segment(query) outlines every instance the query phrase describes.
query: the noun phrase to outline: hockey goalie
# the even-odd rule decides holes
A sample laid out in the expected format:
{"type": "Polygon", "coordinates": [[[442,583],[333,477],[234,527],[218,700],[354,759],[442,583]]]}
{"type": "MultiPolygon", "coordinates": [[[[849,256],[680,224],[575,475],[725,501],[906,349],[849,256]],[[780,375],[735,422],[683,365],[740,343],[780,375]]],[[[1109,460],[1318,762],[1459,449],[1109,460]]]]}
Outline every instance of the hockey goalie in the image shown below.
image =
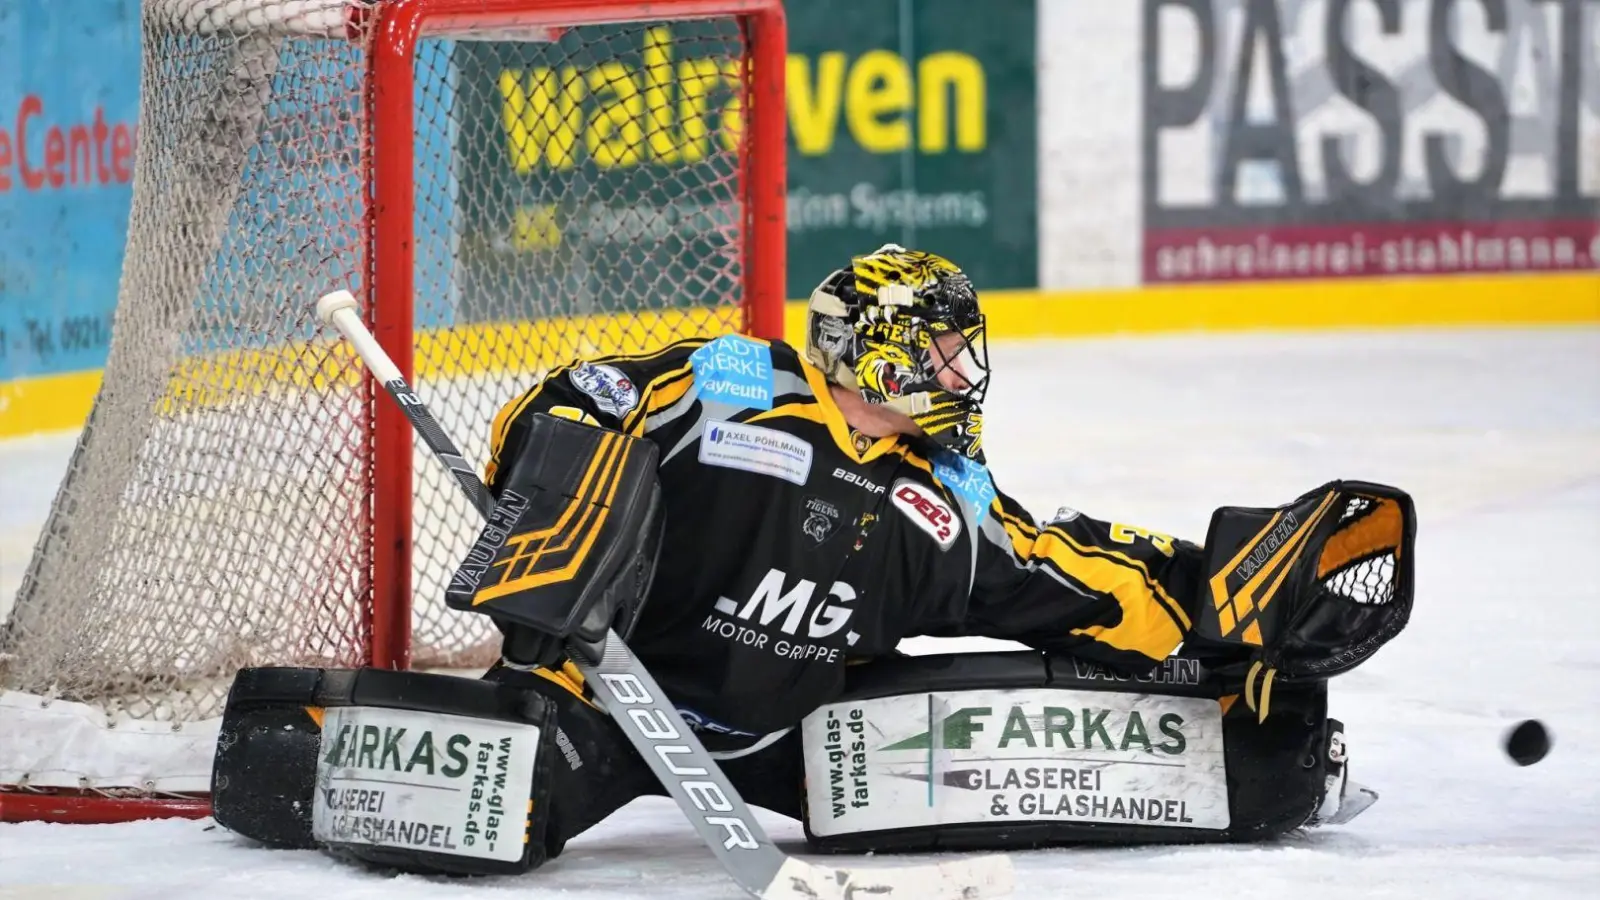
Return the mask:
{"type": "Polygon", "coordinates": [[[943,257],[887,245],[830,274],[811,295],[805,349],[737,335],[683,341],[651,354],[585,360],[554,370],[496,416],[484,479],[497,505],[446,594],[452,608],[490,617],[503,634],[502,659],[479,679],[370,670],[256,669],[241,671],[230,695],[214,771],[215,818],[228,829],[276,846],[326,847],[348,857],[419,872],[526,872],[560,853],[564,844],[640,796],[664,793],[656,771],[634,748],[569,654],[615,629],[748,802],[802,821],[814,851],[849,853],[1024,848],[1091,842],[1255,841],[1354,816],[1376,795],[1347,781],[1344,737],[1326,704],[1329,679],[1360,664],[1405,626],[1412,601],[1413,504],[1405,492],[1379,484],[1335,480],[1278,507],[1215,510],[1203,544],[1065,509],[1038,519],[996,486],[983,454],[982,404],[989,381],[984,318],[971,280],[943,257]],[[917,635],[998,637],[1030,650],[905,657],[896,646],[917,635]]]}

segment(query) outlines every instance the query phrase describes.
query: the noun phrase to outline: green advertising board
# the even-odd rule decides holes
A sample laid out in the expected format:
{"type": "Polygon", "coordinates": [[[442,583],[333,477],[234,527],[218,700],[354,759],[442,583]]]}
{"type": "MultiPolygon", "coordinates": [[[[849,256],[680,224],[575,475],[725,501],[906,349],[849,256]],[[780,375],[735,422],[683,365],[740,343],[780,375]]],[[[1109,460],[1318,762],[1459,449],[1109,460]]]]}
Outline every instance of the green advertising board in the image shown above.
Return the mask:
{"type": "Polygon", "coordinates": [[[569,28],[552,41],[474,41],[449,46],[455,98],[451,110],[459,217],[457,321],[498,320],[529,309],[531,299],[546,316],[603,315],[648,306],[697,306],[736,296],[740,267],[737,192],[744,121],[740,83],[741,34],[733,20],[569,28]]]}
{"type": "MultiPolygon", "coordinates": [[[[492,321],[526,309],[531,294],[548,315],[608,314],[640,306],[692,306],[734,298],[740,271],[737,194],[745,120],[741,87],[743,38],[735,20],[570,28],[548,41],[443,42],[418,64],[448,67],[450,98],[433,106],[449,114],[436,123],[424,116],[418,130],[447,129],[456,150],[445,173],[420,160],[418,177],[451,181],[455,321],[492,321]]],[[[942,0],[820,0],[790,5],[787,67],[789,269],[786,294],[803,299],[827,271],[888,241],[946,254],[970,272],[981,288],[1032,286],[1036,277],[1034,2],[942,0]]]]}
{"type": "Polygon", "coordinates": [[[828,0],[789,3],[789,52],[786,83],[789,133],[789,297],[804,298],[827,271],[890,241],[946,255],[971,274],[979,288],[1032,287],[1037,279],[1035,0],[828,0]]]}

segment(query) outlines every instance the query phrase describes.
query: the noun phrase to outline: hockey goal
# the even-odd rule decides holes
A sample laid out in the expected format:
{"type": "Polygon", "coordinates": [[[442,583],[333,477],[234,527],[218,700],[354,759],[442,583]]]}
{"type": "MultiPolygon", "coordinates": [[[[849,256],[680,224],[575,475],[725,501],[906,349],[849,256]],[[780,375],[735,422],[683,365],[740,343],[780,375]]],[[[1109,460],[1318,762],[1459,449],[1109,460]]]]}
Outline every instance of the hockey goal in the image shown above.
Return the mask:
{"type": "Polygon", "coordinates": [[[485,456],[494,411],[551,367],[581,356],[645,350],[679,337],[733,330],[781,336],[784,257],[784,19],[781,0],[145,0],[138,156],[126,257],[105,378],[10,614],[0,627],[0,819],[111,821],[155,814],[204,814],[217,721],[230,677],[242,665],[483,667],[497,648],[487,621],[444,608],[442,587],[476,531],[472,510],[417,447],[406,423],[314,316],[315,299],[339,286],[356,291],[379,339],[469,455],[485,456]]]}

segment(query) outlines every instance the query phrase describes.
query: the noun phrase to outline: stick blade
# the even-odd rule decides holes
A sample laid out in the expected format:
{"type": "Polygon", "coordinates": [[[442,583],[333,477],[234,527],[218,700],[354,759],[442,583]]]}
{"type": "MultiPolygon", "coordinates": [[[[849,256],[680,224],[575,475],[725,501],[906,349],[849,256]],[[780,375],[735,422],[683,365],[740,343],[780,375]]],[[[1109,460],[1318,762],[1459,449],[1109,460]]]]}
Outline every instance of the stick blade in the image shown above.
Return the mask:
{"type": "Polygon", "coordinates": [[[813,864],[789,857],[760,897],[764,900],[851,900],[864,897],[903,900],[981,900],[1009,895],[1014,889],[1014,872],[1010,858],[1004,855],[986,855],[925,865],[842,869],[813,864]]]}

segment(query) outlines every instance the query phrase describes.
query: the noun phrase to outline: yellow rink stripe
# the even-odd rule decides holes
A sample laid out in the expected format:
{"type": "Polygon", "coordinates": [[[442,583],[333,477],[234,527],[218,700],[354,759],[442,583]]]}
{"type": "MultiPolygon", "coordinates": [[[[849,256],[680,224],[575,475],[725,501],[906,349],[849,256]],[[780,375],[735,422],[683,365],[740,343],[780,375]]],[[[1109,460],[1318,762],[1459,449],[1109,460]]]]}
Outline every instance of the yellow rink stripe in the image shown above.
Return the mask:
{"type": "Polygon", "coordinates": [[[0,438],[42,432],[67,430],[81,427],[86,419],[101,381],[101,371],[93,370],[17,379],[0,383],[0,438]]]}
{"type": "MultiPolygon", "coordinates": [[[[1191,285],[1076,291],[991,290],[981,293],[992,339],[1085,337],[1098,335],[1369,327],[1600,324],[1600,277],[1600,273],[1191,285]]],[[[580,357],[646,352],[676,338],[722,334],[739,321],[736,309],[674,310],[626,318],[600,316],[507,325],[478,325],[425,332],[419,340],[415,365],[419,379],[471,374],[534,373],[580,357]]],[[[182,408],[213,404],[225,394],[260,392],[272,385],[335,381],[354,384],[360,366],[345,348],[317,340],[269,350],[236,351],[191,361],[173,380],[166,402],[182,408]]],[[[81,427],[100,383],[100,371],[85,371],[0,382],[0,437],[81,427]]],[[[789,303],[785,311],[786,334],[792,343],[804,341],[804,303],[789,303]]]]}
{"type": "MultiPolygon", "coordinates": [[[[979,293],[991,340],[1207,331],[1332,328],[1600,323],[1600,272],[1583,273],[1407,279],[1274,282],[1180,285],[1098,290],[992,290],[979,293]]],[[[805,305],[792,303],[786,308],[785,331],[792,342],[804,341],[805,305]]]]}
{"type": "MultiPolygon", "coordinates": [[[[469,375],[510,375],[540,373],[576,359],[648,352],[678,339],[722,334],[737,328],[743,317],[735,307],[672,310],[623,316],[590,316],[509,324],[493,323],[423,331],[419,336],[413,366],[418,381],[469,375]]],[[[160,404],[165,412],[207,407],[237,396],[261,393],[278,386],[338,385],[357,386],[363,368],[347,345],[328,339],[290,342],[273,348],[229,351],[185,360],[169,378],[168,389],[160,404]]],[[[0,437],[82,427],[102,379],[100,369],[0,382],[0,437]]]]}

